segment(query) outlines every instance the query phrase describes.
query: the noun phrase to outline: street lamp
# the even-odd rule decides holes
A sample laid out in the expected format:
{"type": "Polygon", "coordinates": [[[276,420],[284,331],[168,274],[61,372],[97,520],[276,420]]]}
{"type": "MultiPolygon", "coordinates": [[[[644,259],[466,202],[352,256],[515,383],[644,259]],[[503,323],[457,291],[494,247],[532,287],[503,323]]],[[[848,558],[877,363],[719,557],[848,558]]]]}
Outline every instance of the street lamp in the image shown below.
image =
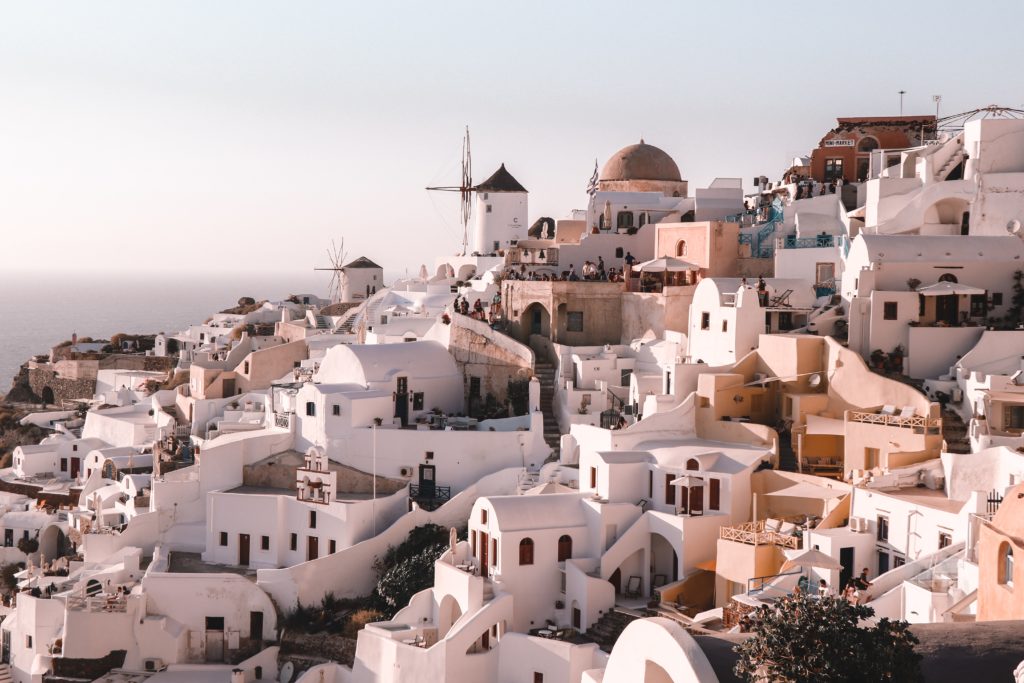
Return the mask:
{"type": "Polygon", "coordinates": [[[937,122],[939,118],[939,110],[942,97],[941,95],[933,95],[932,98],[935,103],[936,107],[936,112],[935,117],[937,122]]]}
{"type": "Polygon", "coordinates": [[[903,114],[903,102],[904,96],[907,92],[905,90],[901,90],[899,91],[898,92],[899,96],[900,108],[900,115],[902,118],[903,114]]]}

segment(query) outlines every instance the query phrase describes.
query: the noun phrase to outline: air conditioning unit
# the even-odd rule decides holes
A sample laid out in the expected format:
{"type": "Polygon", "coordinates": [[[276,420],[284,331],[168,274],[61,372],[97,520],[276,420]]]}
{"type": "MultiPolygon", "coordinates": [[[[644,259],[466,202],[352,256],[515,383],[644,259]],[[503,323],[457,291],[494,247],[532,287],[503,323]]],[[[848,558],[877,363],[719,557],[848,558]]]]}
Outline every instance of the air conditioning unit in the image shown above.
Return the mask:
{"type": "Polygon", "coordinates": [[[849,521],[849,526],[852,531],[860,533],[867,532],[869,529],[869,523],[866,518],[856,517],[851,517],[849,521]]]}
{"type": "Polygon", "coordinates": [[[955,403],[961,403],[963,400],[963,392],[961,388],[957,387],[952,389],[951,394],[952,401],[955,403]]]}
{"type": "Polygon", "coordinates": [[[411,477],[413,474],[413,467],[400,467],[400,475],[404,477],[411,477]]]}
{"type": "Polygon", "coordinates": [[[143,667],[146,672],[156,672],[164,670],[165,666],[161,658],[148,658],[143,660],[143,667]]]}

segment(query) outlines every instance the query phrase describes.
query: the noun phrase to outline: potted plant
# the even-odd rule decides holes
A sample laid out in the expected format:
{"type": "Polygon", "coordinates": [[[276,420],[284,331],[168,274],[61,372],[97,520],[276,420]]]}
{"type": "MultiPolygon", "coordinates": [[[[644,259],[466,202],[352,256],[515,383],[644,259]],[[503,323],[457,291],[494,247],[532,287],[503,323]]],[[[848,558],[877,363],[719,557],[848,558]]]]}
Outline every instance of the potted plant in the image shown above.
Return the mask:
{"type": "Polygon", "coordinates": [[[886,354],[880,349],[874,349],[870,355],[871,364],[874,369],[881,370],[884,368],[886,354]]]}
{"type": "Polygon", "coordinates": [[[910,291],[916,291],[921,284],[921,280],[912,277],[905,281],[910,291]]]}

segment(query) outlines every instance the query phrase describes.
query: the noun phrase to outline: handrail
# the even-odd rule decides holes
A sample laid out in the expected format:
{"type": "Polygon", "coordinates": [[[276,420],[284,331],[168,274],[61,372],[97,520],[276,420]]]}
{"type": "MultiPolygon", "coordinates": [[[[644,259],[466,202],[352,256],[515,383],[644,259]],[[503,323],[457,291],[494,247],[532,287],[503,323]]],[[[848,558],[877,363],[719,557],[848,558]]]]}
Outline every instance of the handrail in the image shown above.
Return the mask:
{"type": "Polygon", "coordinates": [[[720,527],[720,539],[727,540],[753,545],[773,545],[793,549],[800,549],[800,537],[773,531],[765,531],[765,521],[760,521],[732,526],[726,526],[720,527]]]}
{"type": "Polygon", "coordinates": [[[943,419],[920,416],[905,416],[877,413],[872,413],[856,411],[849,411],[850,420],[854,422],[911,428],[941,428],[943,419]]]}
{"type": "Polygon", "coordinates": [[[756,592],[761,592],[765,589],[765,585],[772,580],[787,576],[802,574],[804,570],[799,568],[797,570],[778,574],[751,578],[747,580],[747,594],[751,595],[756,592]],[[758,589],[753,588],[752,585],[755,581],[760,582],[758,589]]]}

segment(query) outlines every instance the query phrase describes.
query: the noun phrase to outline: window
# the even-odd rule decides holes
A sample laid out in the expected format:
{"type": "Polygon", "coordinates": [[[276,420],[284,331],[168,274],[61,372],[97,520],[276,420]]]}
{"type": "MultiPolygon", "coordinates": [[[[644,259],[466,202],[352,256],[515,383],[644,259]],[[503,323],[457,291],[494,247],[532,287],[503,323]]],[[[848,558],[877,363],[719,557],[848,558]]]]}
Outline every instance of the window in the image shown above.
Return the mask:
{"type": "Polygon", "coordinates": [[[63,472],[67,471],[67,458],[61,458],[60,461],[60,471],[63,472]]]}
{"type": "Polygon", "coordinates": [[[880,453],[878,448],[865,448],[864,463],[864,468],[870,470],[878,466],[880,453]]]}
{"type": "Polygon", "coordinates": [[[710,330],[710,312],[701,312],[701,330],[710,330]]]}
{"type": "Polygon", "coordinates": [[[890,556],[887,552],[880,550],[878,552],[877,574],[881,575],[889,571],[890,556]]]}
{"type": "Polygon", "coordinates": [[[889,533],[889,518],[885,516],[879,515],[877,518],[877,532],[876,536],[878,541],[888,541],[889,533]]]}
{"type": "Polygon", "coordinates": [[[987,310],[987,297],[983,295],[972,295],[970,298],[970,317],[978,318],[985,317],[987,310]]]}
{"type": "Polygon", "coordinates": [[[617,247],[615,251],[615,258],[623,258],[624,256],[624,249],[621,247],[617,247]]]}
{"type": "Polygon", "coordinates": [[[337,548],[336,547],[336,540],[334,539],[330,539],[329,542],[329,553],[332,554],[336,553],[337,548]]]}
{"type": "Polygon", "coordinates": [[[334,404],[332,407],[332,415],[335,416],[340,416],[341,412],[341,408],[339,404],[334,404]]]}
{"type": "Polygon", "coordinates": [[[590,467],[590,488],[596,489],[597,485],[597,471],[596,467],[590,467]]]}
{"type": "Polygon", "coordinates": [[[73,444],[72,446],[72,450],[73,452],[77,452],[78,450],[78,446],[77,444],[73,444]]]}
{"type": "Polygon", "coordinates": [[[670,473],[665,475],[665,504],[668,505],[674,506],[676,501],[676,491],[671,482],[675,479],[675,475],[670,473]]]}
{"type": "Polygon", "coordinates": [[[1004,424],[1003,427],[1005,431],[1024,431],[1024,406],[1016,405],[1005,405],[1003,411],[1004,424]]]}
{"type": "Polygon", "coordinates": [[[898,316],[898,302],[884,302],[883,316],[884,320],[897,320],[898,316]]]}
{"type": "Polygon", "coordinates": [[[219,533],[219,545],[225,548],[228,544],[228,533],[223,531],[219,533]]]}
{"type": "Polygon", "coordinates": [[[561,562],[571,558],[572,556],[572,538],[568,535],[562,535],[558,541],[558,561],[561,562]]]}
{"type": "Polygon", "coordinates": [[[579,311],[569,311],[567,314],[567,331],[574,332],[583,332],[583,312],[579,311]]]}
{"type": "Polygon", "coordinates": [[[904,556],[893,554],[893,568],[897,568],[905,565],[906,561],[904,556]]]}
{"type": "Polygon", "coordinates": [[[837,180],[844,177],[843,168],[843,158],[833,158],[825,160],[825,174],[824,178],[825,182],[829,182],[837,180]]]}
{"type": "Polygon", "coordinates": [[[820,284],[825,284],[834,281],[835,275],[835,264],[830,262],[818,262],[816,265],[816,282],[820,284]]]}
{"type": "Polygon", "coordinates": [[[317,525],[316,511],[309,511],[309,529],[315,529],[317,525]]]}
{"type": "Polygon", "coordinates": [[[290,551],[297,551],[297,534],[293,532],[290,536],[290,551]]]}
{"type": "Polygon", "coordinates": [[[998,582],[1003,585],[1013,587],[1014,567],[1013,551],[1008,542],[1003,542],[1000,547],[999,551],[998,582]]]}
{"type": "Polygon", "coordinates": [[[944,532],[939,532],[938,537],[938,548],[940,549],[948,547],[952,544],[952,537],[950,533],[944,532]]]}
{"type": "Polygon", "coordinates": [[[206,631],[223,631],[225,626],[225,621],[224,617],[208,617],[205,618],[206,631]]]}
{"type": "Polygon", "coordinates": [[[865,137],[860,140],[857,147],[858,152],[869,152],[879,148],[879,142],[873,137],[865,137]]]}
{"type": "Polygon", "coordinates": [[[491,539],[491,566],[497,566],[498,554],[498,547],[496,539],[491,539]]]}
{"type": "Polygon", "coordinates": [[[469,396],[472,398],[481,396],[481,381],[480,377],[470,377],[470,381],[469,396]]]}
{"type": "Polygon", "coordinates": [[[648,498],[653,500],[653,470],[648,470],[648,498]]]}
{"type": "Polygon", "coordinates": [[[487,204],[486,207],[486,213],[492,213],[492,206],[491,204],[487,204]]]}
{"type": "Polygon", "coordinates": [[[270,540],[269,536],[263,535],[261,538],[261,550],[268,551],[270,548],[270,540]]]}
{"type": "Polygon", "coordinates": [[[721,486],[720,480],[716,478],[709,478],[709,501],[708,508],[715,511],[720,510],[721,486]]]}
{"type": "Polygon", "coordinates": [[[723,318],[722,323],[722,327],[721,329],[723,333],[728,332],[728,320],[723,318]]]}
{"type": "Polygon", "coordinates": [[[31,649],[33,645],[33,640],[31,635],[26,635],[26,641],[25,639],[26,647],[26,648],[31,649]]]}
{"type": "Polygon", "coordinates": [[[700,467],[699,461],[694,458],[691,458],[687,460],[686,469],[689,471],[699,471],[700,467]]]}
{"type": "Polygon", "coordinates": [[[481,523],[481,524],[486,525],[488,521],[488,513],[487,509],[481,509],[480,513],[481,523]]]}
{"type": "MultiPolygon", "coordinates": [[[[420,411],[424,409],[425,400],[424,399],[424,392],[413,392],[413,410],[420,411]]],[[[408,341],[414,341],[413,339],[408,341]]]]}
{"type": "Polygon", "coordinates": [[[315,416],[315,403],[311,401],[306,403],[306,416],[315,416]]]}
{"type": "Polygon", "coordinates": [[[685,240],[678,240],[676,247],[676,257],[687,256],[687,245],[685,240]]]}
{"type": "Polygon", "coordinates": [[[243,370],[243,374],[244,374],[248,375],[250,371],[250,361],[246,360],[244,363],[243,370]]]}
{"type": "Polygon", "coordinates": [[[434,460],[434,452],[430,451],[426,451],[428,452],[425,452],[425,460],[430,461],[434,460]]]}
{"type": "Polygon", "coordinates": [[[534,562],[534,544],[531,538],[523,538],[519,545],[519,565],[532,565],[534,562]]]}
{"type": "Polygon", "coordinates": [[[476,556],[477,540],[477,533],[474,529],[469,532],[469,539],[471,546],[471,555],[476,556]]]}
{"type": "Polygon", "coordinates": [[[954,274],[950,273],[943,273],[938,279],[939,282],[943,282],[958,283],[958,278],[954,274]]]}
{"type": "Polygon", "coordinates": [[[993,306],[1001,306],[1003,303],[1003,293],[999,292],[993,292],[992,295],[992,300],[991,302],[993,306]]]}
{"type": "Polygon", "coordinates": [[[621,229],[627,229],[633,227],[634,223],[634,214],[629,211],[620,211],[617,216],[617,227],[621,229]]]}
{"type": "Polygon", "coordinates": [[[544,683],[544,678],[543,673],[539,672],[533,672],[533,683],[544,683]]]}

